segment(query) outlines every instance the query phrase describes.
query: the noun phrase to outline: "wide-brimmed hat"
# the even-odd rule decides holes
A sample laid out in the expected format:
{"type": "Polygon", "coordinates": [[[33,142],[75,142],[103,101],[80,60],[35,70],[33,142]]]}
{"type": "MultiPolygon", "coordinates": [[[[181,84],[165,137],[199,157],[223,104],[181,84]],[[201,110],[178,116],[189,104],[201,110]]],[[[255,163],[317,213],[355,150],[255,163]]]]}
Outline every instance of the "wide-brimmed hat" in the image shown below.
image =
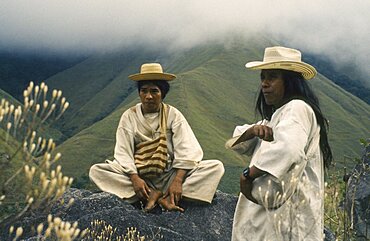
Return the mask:
{"type": "Polygon", "coordinates": [[[304,79],[308,80],[313,78],[317,73],[316,69],[312,66],[306,63],[301,60],[301,52],[295,49],[277,46],[271,47],[266,48],[264,54],[263,61],[258,61],[248,62],[245,66],[249,69],[283,69],[297,72],[302,73],[304,79]]]}
{"type": "Polygon", "coordinates": [[[140,73],[128,76],[128,78],[135,81],[152,80],[163,80],[170,81],[176,78],[175,74],[165,73],[164,74],[162,66],[158,63],[146,63],[141,66],[140,73]]]}

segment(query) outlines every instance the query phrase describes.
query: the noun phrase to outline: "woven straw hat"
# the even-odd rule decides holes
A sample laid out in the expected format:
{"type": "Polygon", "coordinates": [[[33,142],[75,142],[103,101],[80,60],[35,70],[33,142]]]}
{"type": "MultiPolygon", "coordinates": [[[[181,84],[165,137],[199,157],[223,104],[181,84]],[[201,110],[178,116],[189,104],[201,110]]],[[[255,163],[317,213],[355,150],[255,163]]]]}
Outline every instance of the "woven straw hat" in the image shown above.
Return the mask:
{"type": "Polygon", "coordinates": [[[163,70],[162,66],[158,63],[146,63],[141,66],[141,68],[140,73],[128,76],[128,78],[135,81],[150,80],[163,80],[170,81],[176,78],[176,76],[172,74],[168,73],[164,73],[163,70]]]}
{"type": "Polygon", "coordinates": [[[295,49],[288,48],[284,47],[276,46],[274,47],[269,47],[265,49],[263,61],[258,61],[248,62],[245,66],[249,69],[283,69],[297,72],[302,73],[304,79],[308,80],[313,78],[317,73],[316,69],[312,66],[306,63],[301,61],[301,52],[295,49]]]}

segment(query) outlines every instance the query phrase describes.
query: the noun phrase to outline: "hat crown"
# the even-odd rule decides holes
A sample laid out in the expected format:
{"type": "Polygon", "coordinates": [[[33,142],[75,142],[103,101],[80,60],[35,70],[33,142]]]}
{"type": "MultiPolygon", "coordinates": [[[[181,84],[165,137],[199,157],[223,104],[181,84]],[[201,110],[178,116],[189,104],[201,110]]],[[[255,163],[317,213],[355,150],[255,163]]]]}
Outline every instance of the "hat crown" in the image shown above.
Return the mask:
{"type": "Polygon", "coordinates": [[[155,73],[162,73],[163,75],[163,70],[162,66],[158,63],[145,63],[147,64],[143,64],[141,67],[140,73],[142,74],[155,73]]]}
{"type": "Polygon", "coordinates": [[[265,49],[264,55],[263,62],[268,62],[283,61],[287,61],[302,62],[301,57],[301,52],[295,49],[277,46],[278,47],[269,47],[265,49]]]}
{"type": "Polygon", "coordinates": [[[288,70],[301,73],[306,80],[312,79],[317,73],[316,69],[312,66],[302,61],[302,56],[300,51],[295,49],[278,46],[273,47],[269,47],[265,48],[264,56],[262,61],[254,61],[246,63],[246,68],[251,69],[281,69],[288,70]]]}
{"type": "Polygon", "coordinates": [[[173,74],[163,72],[163,69],[160,63],[145,63],[143,64],[142,64],[140,69],[140,73],[129,75],[128,78],[135,81],[150,80],[161,80],[170,81],[175,79],[177,77],[173,74]]]}

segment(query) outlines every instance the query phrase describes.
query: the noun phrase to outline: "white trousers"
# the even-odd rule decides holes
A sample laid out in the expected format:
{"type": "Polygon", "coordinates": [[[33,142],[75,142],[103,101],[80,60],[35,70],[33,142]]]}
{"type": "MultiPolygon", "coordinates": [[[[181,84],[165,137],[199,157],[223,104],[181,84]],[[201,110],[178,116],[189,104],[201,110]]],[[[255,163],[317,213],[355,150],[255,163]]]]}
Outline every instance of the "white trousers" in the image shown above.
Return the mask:
{"type": "MultiPolygon", "coordinates": [[[[203,160],[198,163],[196,167],[188,171],[182,187],[183,191],[182,196],[189,199],[198,200],[209,203],[211,202],[216,191],[218,185],[224,173],[224,168],[222,163],[217,160],[203,160]]],[[[106,160],[106,163],[95,164],[90,169],[89,176],[92,181],[103,191],[111,193],[131,203],[138,200],[134,191],[132,183],[128,175],[123,170],[122,166],[116,161],[112,161],[106,160]]],[[[171,183],[176,173],[175,168],[163,173],[160,177],[152,179],[144,179],[149,187],[155,189],[165,192],[171,183]]]]}

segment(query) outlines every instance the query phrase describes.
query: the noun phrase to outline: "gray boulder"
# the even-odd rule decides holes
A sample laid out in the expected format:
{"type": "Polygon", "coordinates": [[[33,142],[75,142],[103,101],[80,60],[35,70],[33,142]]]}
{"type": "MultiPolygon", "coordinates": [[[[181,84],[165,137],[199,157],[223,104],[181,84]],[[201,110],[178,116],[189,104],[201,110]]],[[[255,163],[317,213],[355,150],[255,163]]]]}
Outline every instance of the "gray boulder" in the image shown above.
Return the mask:
{"type": "MultiPolygon", "coordinates": [[[[122,234],[126,233],[127,228],[135,227],[140,231],[141,235],[147,235],[147,240],[180,241],[226,241],[231,239],[231,235],[233,216],[237,200],[236,196],[217,191],[216,196],[211,205],[199,205],[187,203],[182,203],[185,209],[185,213],[173,212],[163,212],[159,207],[152,213],[145,213],[141,209],[125,202],[113,195],[105,192],[93,193],[89,191],[72,188],[64,194],[65,204],[72,198],[76,199],[72,206],[68,207],[65,205],[54,206],[51,211],[51,215],[60,217],[65,221],[73,222],[78,220],[79,228],[84,229],[90,227],[93,220],[102,220],[106,223],[117,229],[117,234],[122,234]]],[[[22,226],[32,227],[47,217],[37,216],[22,220],[22,226]]],[[[326,241],[331,241],[336,239],[329,229],[325,229],[326,241]]],[[[28,241],[40,240],[35,236],[28,239],[28,241]]]]}
{"type": "MultiPolygon", "coordinates": [[[[233,216],[237,200],[236,196],[217,191],[217,192],[212,204],[208,205],[203,205],[188,203],[181,204],[185,209],[185,213],[173,212],[164,212],[158,207],[151,213],[144,213],[140,207],[129,204],[123,201],[114,195],[104,192],[94,193],[87,190],[83,190],[71,188],[62,197],[66,204],[72,197],[75,200],[72,206],[62,205],[56,205],[50,210],[43,210],[25,218],[14,224],[16,226],[22,226],[25,230],[23,237],[27,237],[25,241],[45,240],[41,237],[33,236],[37,225],[47,219],[47,214],[50,213],[55,217],[59,217],[65,221],[73,222],[78,221],[78,225],[80,229],[90,228],[93,220],[99,220],[104,222],[117,229],[115,234],[120,235],[127,233],[127,228],[136,227],[142,236],[146,235],[146,240],[179,241],[225,241],[230,240],[233,220],[233,216]]],[[[11,240],[7,233],[8,227],[0,229],[0,240],[11,240]]],[[[332,232],[325,228],[325,241],[334,241],[336,239],[332,232]]]]}
{"type": "Polygon", "coordinates": [[[163,212],[159,207],[151,213],[146,213],[134,206],[124,202],[115,196],[104,192],[98,193],[93,193],[89,191],[76,189],[71,189],[62,197],[67,201],[72,197],[76,200],[71,207],[67,208],[64,206],[55,207],[51,212],[66,221],[78,221],[80,229],[90,227],[92,220],[103,220],[113,227],[117,227],[118,233],[125,233],[127,228],[133,227],[137,227],[141,234],[147,235],[150,241],[159,232],[163,238],[157,240],[200,241],[230,240],[231,234],[233,216],[237,200],[236,196],[223,193],[218,191],[212,205],[199,205],[188,203],[182,203],[185,209],[185,213],[175,212],[163,212]]]}
{"type": "Polygon", "coordinates": [[[348,180],[348,186],[346,194],[345,203],[345,207],[347,214],[348,214],[354,229],[356,237],[356,240],[362,241],[363,240],[370,240],[370,144],[365,149],[360,163],[356,165],[350,176],[348,180]]]}

